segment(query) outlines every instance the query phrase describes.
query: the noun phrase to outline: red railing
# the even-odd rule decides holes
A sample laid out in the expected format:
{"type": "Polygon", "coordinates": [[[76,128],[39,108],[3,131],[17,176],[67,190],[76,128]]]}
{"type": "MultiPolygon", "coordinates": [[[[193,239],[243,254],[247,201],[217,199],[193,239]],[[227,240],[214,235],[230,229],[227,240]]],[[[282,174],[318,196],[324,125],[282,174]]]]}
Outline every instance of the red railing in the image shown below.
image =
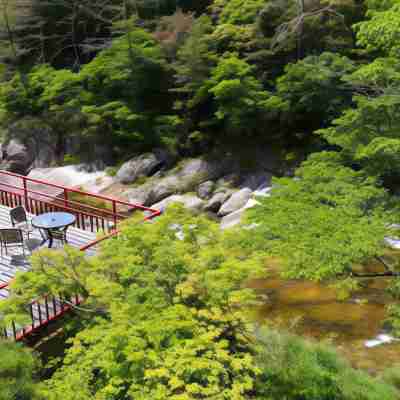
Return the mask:
{"type": "Polygon", "coordinates": [[[55,211],[64,211],[72,213],[76,216],[76,221],[75,226],[80,229],[93,232],[97,232],[101,230],[105,233],[110,232],[116,229],[119,221],[125,218],[133,211],[137,210],[149,212],[151,217],[158,215],[158,211],[144,206],[123,201],[110,197],[82,191],[78,189],[70,188],[36,179],[4,171],[0,171],[0,203],[9,207],[14,207],[22,204],[29,213],[36,215],[46,212],[55,211]],[[101,207],[93,205],[94,204],[102,205],[101,207]]]}
{"type": "MultiPolygon", "coordinates": [[[[151,219],[161,214],[161,211],[139,205],[130,203],[113,198],[55,184],[0,170],[0,204],[9,207],[24,206],[29,213],[36,215],[46,212],[65,211],[74,214],[76,218],[75,227],[84,230],[104,233],[101,237],[81,247],[80,251],[85,251],[118,234],[118,223],[129,216],[134,211],[143,211],[148,213],[144,221],[151,219]],[[96,203],[101,202],[102,208],[92,205],[96,203]]],[[[41,300],[32,302],[28,307],[31,318],[31,325],[19,329],[13,321],[10,329],[4,328],[3,336],[13,337],[16,341],[20,341],[54,321],[80,304],[83,299],[76,296],[68,301],[51,296],[46,296],[41,300]]],[[[0,285],[0,290],[8,289],[10,282],[0,285]]]]}

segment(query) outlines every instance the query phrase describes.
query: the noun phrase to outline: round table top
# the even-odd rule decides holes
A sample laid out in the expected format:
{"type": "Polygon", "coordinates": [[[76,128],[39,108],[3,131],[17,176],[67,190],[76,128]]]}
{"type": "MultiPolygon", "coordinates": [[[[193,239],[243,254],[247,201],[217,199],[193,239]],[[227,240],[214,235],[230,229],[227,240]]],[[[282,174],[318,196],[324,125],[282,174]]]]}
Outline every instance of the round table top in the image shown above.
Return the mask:
{"type": "Polygon", "coordinates": [[[32,225],[37,228],[48,229],[55,229],[65,227],[71,225],[76,221],[76,217],[72,214],[64,212],[51,212],[43,214],[37,216],[32,219],[32,225]]]}

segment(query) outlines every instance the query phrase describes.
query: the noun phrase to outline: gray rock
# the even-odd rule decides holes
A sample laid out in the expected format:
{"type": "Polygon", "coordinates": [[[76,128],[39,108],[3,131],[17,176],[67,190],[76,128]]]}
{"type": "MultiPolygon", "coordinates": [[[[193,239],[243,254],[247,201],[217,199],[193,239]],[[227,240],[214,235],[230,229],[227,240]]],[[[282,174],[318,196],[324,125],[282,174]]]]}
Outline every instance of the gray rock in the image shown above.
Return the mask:
{"type": "Polygon", "coordinates": [[[220,191],[222,192],[215,193],[212,197],[207,203],[204,208],[207,211],[216,212],[221,208],[222,204],[228,200],[232,193],[232,191],[220,191]]]}
{"type": "Polygon", "coordinates": [[[191,159],[184,163],[178,174],[181,177],[193,176],[197,176],[204,181],[212,178],[213,177],[218,175],[218,165],[199,158],[200,159],[191,159]]]}
{"type": "Polygon", "coordinates": [[[146,153],[138,156],[134,158],[123,164],[119,170],[116,175],[116,180],[121,183],[126,184],[135,182],[138,177],[143,176],[148,176],[152,175],[165,165],[166,155],[161,151],[156,151],[152,153],[146,153]]]}
{"type": "Polygon", "coordinates": [[[223,217],[236,211],[244,207],[252,195],[252,191],[248,188],[244,188],[239,191],[235,192],[229,199],[229,200],[225,202],[219,210],[218,213],[219,216],[223,217]]]}
{"type": "Polygon", "coordinates": [[[240,177],[238,174],[234,173],[230,173],[230,174],[223,176],[219,179],[218,179],[216,183],[217,189],[214,191],[218,192],[220,191],[224,191],[228,188],[230,188],[238,185],[240,181],[240,177]]]}
{"type": "Polygon", "coordinates": [[[57,156],[56,142],[53,131],[43,120],[32,117],[25,117],[8,126],[6,136],[10,139],[4,149],[7,153],[5,158],[10,160],[11,168],[15,168],[15,163],[20,170],[20,174],[24,168],[26,173],[32,167],[48,167],[58,161],[60,161],[60,155],[57,156]],[[10,158],[12,153],[11,149],[6,149],[15,141],[26,150],[25,160],[21,163],[21,157],[16,162],[10,158]],[[26,164],[30,164],[27,168],[26,164]]]}
{"type": "Polygon", "coordinates": [[[182,181],[178,177],[173,175],[174,176],[169,176],[162,179],[158,181],[153,183],[149,192],[149,199],[150,203],[156,203],[172,195],[180,192],[183,188],[182,181]]]}
{"type": "Polygon", "coordinates": [[[13,138],[9,143],[2,147],[3,159],[0,165],[0,169],[2,169],[19,174],[23,175],[27,175],[34,161],[34,152],[27,146],[18,140],[13,138]]]}
{"type": "Polygon", "coordinates": [[[220,224],[221,229],[227,229],[232,227],[241,223],[242,216],[245,210],[246,209],[240,209],[222,218],[220,224]]]}
{"type": "MultiPolygon", "coordinates": [[[[220,224],[221,229],[227,229],[239,224],[242,222],[242,218],[245,212],[248,208],[251,208],[259,204],[260,204],[257,200],[251,199],[249,199],[245,205],[245,206],[235,211],[234,212],[223,217],[220,224]]],[[[254,228],[256,224],[254,225],[247,226],[247,229],[251,229],[250,230],[254,228]]]]}
{"type": "Polygon", "coordinates": [[[199,211],[203,208],[204,204],[203,200],[194,195],[184,194],[186,195],[173,195],[153,205],[152,204],[152,208],[160,210],[165,210],[170,204],[177,203],[181,203],[186,208],[195,211],[199,211]]]}
{"type": "Polygon", "coordinates": [[[152,205],[172,195],[182,193],[193,191],[202,183],[222,175],[225,167],[225,163],[220,163],[208,161],[201,159],[192,159],[185,162],[181,167],[171,171],[168,176],[164,177],[157,181],[151,181],[152,187],[150,194],[149,200],[152,205]]]}
{"type": "Polygon", "coordinates": [[[215,184],[213,181],[207,181],[199,185],[197,192],[198,196],[202,199],[204,200],[210,198],[214,190],[215,184]]]}
{"type": "Polygon", "coordinates": [[[124,195],[129,199],[127,200],[131,203],[148,206],[150,203],[150,197],[151,187],[148,185],[140,185],[142,186],[136,188],[130,189],[124,192],[124,195]]]}
{"type": "Polygon", "coordinates": [[[268,186],[270,187],[267,187],[254,191],[253,194],[255,197],[269,197],[271,196],[271,192],[273,188],[272,186],[268,186]]]}
{"type": "Polygon", "coordinates": [[[229,171],[231,167],[231,162],[228,160],[217,160],[219,161],[211,160],[207,160],[199,158],[197,159],[192,159],[185,162],[177,174],[181,178],[190,178],[198,184],[205,182],[205,181],[218,179],[229,171]]]}

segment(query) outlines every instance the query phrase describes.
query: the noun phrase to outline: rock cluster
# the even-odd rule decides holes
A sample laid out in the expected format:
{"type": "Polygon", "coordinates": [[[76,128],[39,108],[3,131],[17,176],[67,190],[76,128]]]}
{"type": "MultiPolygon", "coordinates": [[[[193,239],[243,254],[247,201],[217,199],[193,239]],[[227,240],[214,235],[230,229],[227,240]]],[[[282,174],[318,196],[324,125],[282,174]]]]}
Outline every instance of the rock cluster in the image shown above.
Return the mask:
{"type": "Polygon", "coordinates": [[[198,212],[202,211],[213,213],[221,218],[221,227],[226,228],[240,223],[243,212],[248,208],[258,204],[254,196],[261,195],[267,195],[270,188],[272,175],[264,170],[258,170],[254,172],[242,172],[238,166],[231,160],[209,160],[202,158],[194,158],[185,160],[173,168],[168,170],[165,161],[169,157],[160,157],[159,153],[146,153],[130,160],[122,166],[115,177],[120,183],[133,183],[142,182],[126,190],[124,194],[130,201],[164,210],[172,203],[181,203],[187,208],[198,212]],[[142,178],[146,178],[144,184],[142,178]]]}
{"type": "MultiPolygon", "coordinates": [[[[69,186],[78,186],[94,192],[106,191],[116,185],[122,192],[123,196],[131,202],[164,210],[172,203],[180,203],[190,210],[210,213],[221,219],[221,227],[226,228],[240,223],[243,212],[248,208],[257,204],[256,197],[260,195],[268,195],[271,185],[272,176],[263,165],[252,172],[242,170],[239,165],[234,159],[227,157],[218,160],[214,158],[196,158],[186,159],[174,165],[175,161],[173,157],[164,150],[157,149],[152,152],[137,155],[122,165],[113,179],[103,171],[86,171],[82,165],[52,168],[36,168],[31,171],[30,176],[69,186]]],[[[16,140],[12,140],[2,148],[2,155],[0,168],[25,175],[36,165],[34,153],[30,147],[16,140]]],[[[111,189],[107,194],[113,194],[111,189]]]]}

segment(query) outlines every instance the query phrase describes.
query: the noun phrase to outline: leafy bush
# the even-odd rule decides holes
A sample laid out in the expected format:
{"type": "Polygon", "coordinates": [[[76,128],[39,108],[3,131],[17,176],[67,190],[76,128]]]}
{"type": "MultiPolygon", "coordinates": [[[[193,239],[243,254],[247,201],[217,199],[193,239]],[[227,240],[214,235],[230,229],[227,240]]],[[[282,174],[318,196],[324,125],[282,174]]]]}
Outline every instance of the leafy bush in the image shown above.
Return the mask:
{"type": "Polygon", "coordinates": [[[333,349],[326,345],[308,342],[301,338],[293,335],[269,331],[263,335],[261,340],[263,347],[258,361],[263,372],[263,376],[258,385],[259,392],[272,399],[299,400],[395,400],[400,394],[390,384],[386,384],[381,380],[372,378],[365,373],[352,369],[333,349]]]}
{"type": "Polygon", "coordinates": [[[316,153],[297,170],[295,179],[285,178],[277,180],[271,197],[261,198],[259,205],[248,211],[250,222],[259,224],[253,231],[255,245],[261,246],[286,260],[287,267],[285,274],[293,278],[302,278],[320,280],[351,275],[351,269],[354,263],[361,263],[370,258],[383,253],[384,238],[388,231],[387,224],[390,217],[382,210],[388,198],[385,190],[378,188],[373,180],[362,173],[340,165],[340,156],[336,153],[316,153]]]}
{"type": "Polygon", "coordinates": [[[33,378],[39,364],[30,351],[10,342],[0,341],[0,348],[1,359],[0,366],[0,400],[34,400],[36,391],[33,378]]]}
{"type": "Polygon", "coordinates": [[[257,17],[260,11],[265,4],[265,0],[215,0],[213,7],[221,10],[220,15],[220,23],[239,24],[250,24],[255,23],[257,17]]]}
{"type": "Polygon", "coordinates": [[[393,385],[395,387],[399,390],[400,390],[400,365],[397,364],[387,369],[380,375],[381,379],[389,384],[393,385]]]}

